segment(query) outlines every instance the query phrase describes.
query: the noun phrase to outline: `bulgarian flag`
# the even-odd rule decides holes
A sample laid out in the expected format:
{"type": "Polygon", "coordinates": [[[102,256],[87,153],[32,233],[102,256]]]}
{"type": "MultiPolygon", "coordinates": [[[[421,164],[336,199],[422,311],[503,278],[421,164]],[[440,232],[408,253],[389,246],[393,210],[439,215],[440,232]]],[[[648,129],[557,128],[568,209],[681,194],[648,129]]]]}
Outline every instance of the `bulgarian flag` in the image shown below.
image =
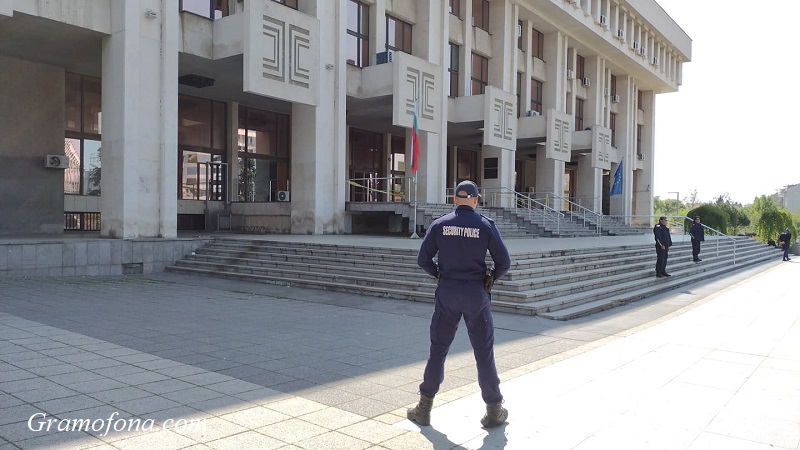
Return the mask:
{"type": "Polygon", "coordinates": [[[415,99],[414,106],[413,118],[412,139],[412,168],[411,166],[412,173],[416,174],[419,168],[419,160],[421,156],[418,127],[417,108],[417,104],[415,99]]]}

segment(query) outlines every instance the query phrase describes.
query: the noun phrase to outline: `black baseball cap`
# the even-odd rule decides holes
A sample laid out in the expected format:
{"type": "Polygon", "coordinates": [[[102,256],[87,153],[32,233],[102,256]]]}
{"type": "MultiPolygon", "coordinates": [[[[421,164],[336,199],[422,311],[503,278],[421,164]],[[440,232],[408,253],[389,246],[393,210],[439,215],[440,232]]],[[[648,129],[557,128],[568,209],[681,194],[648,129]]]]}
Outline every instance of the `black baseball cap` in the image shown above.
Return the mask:
{"type": "Polygon", "coordinates": [[[469,199],[475,197],[480,197],[478,186],[474,182],[469,180],[465,180],[458,184],[455,190],[455,196],[459,198],[469,199]]]}
{"type": "Polygon", "coordinates": [[[667,220],[667,217],[666,216],[663,216],[659,217],[659,220],[667,220]]]}

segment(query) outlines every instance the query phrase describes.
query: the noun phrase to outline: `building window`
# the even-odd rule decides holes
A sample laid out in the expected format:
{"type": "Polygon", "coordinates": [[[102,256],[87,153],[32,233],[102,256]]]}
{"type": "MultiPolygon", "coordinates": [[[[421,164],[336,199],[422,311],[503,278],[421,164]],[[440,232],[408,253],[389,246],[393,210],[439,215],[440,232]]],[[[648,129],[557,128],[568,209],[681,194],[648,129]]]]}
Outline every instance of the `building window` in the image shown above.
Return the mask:
{"type": "Polygon", "coordinates": [[[636,151],[637,155],[642,155],[642,138],[643,126],[641,125],[637,125],[636,142],[636,151]]]}
{"type": "Polygon", "coordinates": [[[497,179],[499,172],[499,160],[496,156],[491,158],[484,158],[484,179],[497,179]]]}
{"type": "Polygon", "coordinates": [[[359,67],[365,67],[369,65],[369,6],[354,0],[349,0],[347,7],[347,40],[346,44],[347,52],[347,63],[359,67]]]}
{"type": "Polygon", "coordinates": [[[517,30],[518,34],[518,47],[521,51],[525,52],[525,48],[523,44],[523,37],[524,33],[522,32],[523,28],[523,23],[520,19],[518,22],[518,26],[517,30]]]}
{"type": "Polygon", "coordinates": [[[521,85],[522,83],[522,77],[523,73],[517,72],[517,76],[516,85],[517,87],[516,92],[516,96],[518,109],[517,113],[518,117],[521,117],[522,115],[521,97],[522,89],[521,85]]]}
{"type": "Polygon", "coordinates": [[[298,9],[298,0],[271,0],[278,3],[279,3],[296,10],[298,9]]]}
{"type": "Polygon", "coordinates": [[[459,90],[459,61],[460,47],[453,43],[449,43],[450,52],[449,67],[448,69],[450,82],[450,86],[449,97],[457,97],[459,90]]]}
{"type": "Polygon", "coordinates": [[[544,37],[542,33],[535,29],[531,29],[532,42],[532,46],[531,48],[532,52],[532,56],[537,58],[543,60],[544,52],[544,37]]]}
{"type": "Polygon", "coordinates": [[[611,130],[611,143],[612,147],[616,147],[617,146],[616,137],[616,132],[617,114],[615,113],[610,113],[609,123],[609,127],[611,130]]]}
{"type": "Polygon", "coordinates": [[[637,90],[637,107],[639,110],[643,110],[643,106],[642,108],[643,102],[643,93],[641,90],[637,90]]]}
{"type": "Polygon", "coordinates": [[[537,111],[540,115],[542,112],[543,85],[541,81],[536,80],[532,78],[531,81],[531,92],[530,107],[531,111],[537,111]]]}
{"type": "Polygon", "coordinates": [[[410,54],[412,53],[412,25],[401,20],[387,15],[386,18],[386,50],[401,51],[410,54]]]}
{"type": "Polygon", "coordinates": [[[69,166],[64,172],[64,190],[65,194],[88,195],[100,195],[101,163],[101,80],[97,78],[70,73],[65,73],[65,120],[64,127],[65,131],[64,152],[69,162],[69,166]]]}
{"type": "MultiPolygon", "coordinates": [[[[235,0],[180,0],[179,7],[179,11],[189,12],[213,20],[228,16],[236,12],[235,0]]],[[[294,9],[296,9],[297,0],[289,0],[285,3],[295,3],[294,9]]],[[[274,0],[284,4],[284,1],[274,0]]]]}
{"type": "Polygon", "coordinates": [[[582,80],[585,76],[585,58],[579,55],[577,55],[576,60],[576,76],[578,80],[582,80]]]}
{"type": "Polygon", "coordinates": [[[240,106],[239,111],[238,138],[238,151],[239,171],[237,199],[244,202],[259,202],[282,201],[287,196],[282,196],[281,192],[290,190],[290,179],[291,127],[289,115],[240,106]]]}
{"type": "Polygon", "coordinates": [[[226,163],[226,103],[195,97],[179,95],[178,102],[178,162],[179,198],[191,200],[225,200],[227,173],[226,166],[221,163],[226,163]]]}
{"type": "Polygon", "coordinates": [[[611,75],[610,80],[610,94],[613,99],[617,94],[617,79],[615,75],[611,75]]]}
{"type": "Polygon", "coordinates": [[[449,13],[459,18],[460,19],[462,19],[461,10],[461,4],[462,0],[449,0],[449,13]]]}
{"type": "Polygon", "coordinates": [[[471,79],[472,83],[471,88],[471,95],[477,95],[484,94],[486,87],[488,84],[488,58],[483,57],[472,52],[472,70],[471,79]]]}
{"type": "Polygon", "coordinates": [[[473,26],[484,30],[488,32],[489,30],[489,0],[473,0],[472,4],[473,6],[473,26]]]}
{"type": "Polygon", "coordinates": [[[575,103],[575,131],[583,130],[584,126],[583,125],[584,103],[583,99],[576,98],[575,103]]]}

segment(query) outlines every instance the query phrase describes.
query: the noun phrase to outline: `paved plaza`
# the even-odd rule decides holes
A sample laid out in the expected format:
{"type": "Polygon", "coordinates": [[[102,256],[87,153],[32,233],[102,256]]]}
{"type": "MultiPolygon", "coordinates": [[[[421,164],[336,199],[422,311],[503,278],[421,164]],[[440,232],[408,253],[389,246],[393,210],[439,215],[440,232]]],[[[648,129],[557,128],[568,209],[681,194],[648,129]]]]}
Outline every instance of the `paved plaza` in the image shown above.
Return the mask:
{"type": "Polygon", "coordinates": [[[15,449],[452,449],[800,449],[800,298],[796,281],[800,271],[800,258],[787,262],[776,261],[585,318],[564,322],[495,313],[497,363],[510,416],[507,425],[484,431],[478,421],[483,414],[473,357],[462,325],[447,361],[445,382],[435,400],[431,426],[421,428],[405,420],[405,409],[415,403],[428,348],[428,324],[433,304],[168,273],[139,276],[0,279],[0,450],[15,449]]]}

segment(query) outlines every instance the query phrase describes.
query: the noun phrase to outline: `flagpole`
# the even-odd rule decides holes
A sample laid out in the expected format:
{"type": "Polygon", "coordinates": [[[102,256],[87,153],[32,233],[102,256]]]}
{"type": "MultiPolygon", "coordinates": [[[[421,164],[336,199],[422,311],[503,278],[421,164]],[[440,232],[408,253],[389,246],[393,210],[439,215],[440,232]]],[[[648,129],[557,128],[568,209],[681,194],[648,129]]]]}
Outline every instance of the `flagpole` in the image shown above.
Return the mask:
{"type": "Polygon", "coordinates": [[[410,237],[412,239],[418,239],[421,237],[417,233],[417,193],[417,175],[418,174],[414,173],[413,181],[414,185],[414,197],[413,220],[413,231],[410,237]]]}

